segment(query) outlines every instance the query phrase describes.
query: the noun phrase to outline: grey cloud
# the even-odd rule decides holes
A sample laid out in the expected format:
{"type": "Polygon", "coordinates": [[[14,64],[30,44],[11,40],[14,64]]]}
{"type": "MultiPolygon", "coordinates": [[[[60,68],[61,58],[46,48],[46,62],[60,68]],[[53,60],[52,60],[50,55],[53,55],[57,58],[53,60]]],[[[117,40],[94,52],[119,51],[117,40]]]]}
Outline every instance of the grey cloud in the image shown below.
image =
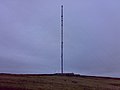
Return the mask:
{"type": "Polygon", "coordinates": [[[119,32],[120,26],[119,24],[120,20],[119,15],[120,17],[120,10],[119,12],[120,7],[119,5],[120,1],[118,0],[112,1],[114,0],[80,0],[82,1],[76,0],[72,1],[64,0],[66,1],[55,0],[51,1],[45,0],[5,0],[0,2],[0,50],[1,64],[0,72],[23,73],[50,73],[59,72],[60,66],[60,9],[60,5],[63,4],[64,6],[64,37],[65,43],[64,49],[65,55],[64,53],[65,63],[65,72],[74,72],[83,74],[96,75],[103,75],[118,76],[119,72],[119,59],[120,49],[119,32]]]}

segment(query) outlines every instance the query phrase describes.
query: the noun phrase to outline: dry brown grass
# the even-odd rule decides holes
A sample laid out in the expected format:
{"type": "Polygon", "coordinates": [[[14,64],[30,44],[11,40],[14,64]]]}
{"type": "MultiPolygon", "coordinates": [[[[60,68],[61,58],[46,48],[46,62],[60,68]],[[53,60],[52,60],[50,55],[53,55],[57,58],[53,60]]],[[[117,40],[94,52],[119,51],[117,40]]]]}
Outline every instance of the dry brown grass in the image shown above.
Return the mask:
{"type": "Polygon", "coordinates": [[[77,77],[73,76],[62,76],[50,75],[52,76],[48,75],[14,75],[4,74],[0,74],[0,90],[120,90],[120,79],[105,78],[93,77],[85,77],[81,76],[77,77]]]}

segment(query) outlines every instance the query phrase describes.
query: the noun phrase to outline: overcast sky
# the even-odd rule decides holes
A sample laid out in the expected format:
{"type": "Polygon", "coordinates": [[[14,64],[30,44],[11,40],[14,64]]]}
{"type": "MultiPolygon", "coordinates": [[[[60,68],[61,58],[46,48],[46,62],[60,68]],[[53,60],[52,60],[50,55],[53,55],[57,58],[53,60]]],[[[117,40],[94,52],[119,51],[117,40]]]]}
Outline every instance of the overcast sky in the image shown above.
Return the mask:
{"type": "Polygon", "coordinates": [[[3,73],[53,73],[60,72],[60,9],[61,5],[64,5],[64,43],[65,41],[64,48],[64,72],[72,72],[82,74],[90,75],[109,76],[113,76],[120,77],[120,19],[120,0],[0,0],[0,72],[3,73]]]}

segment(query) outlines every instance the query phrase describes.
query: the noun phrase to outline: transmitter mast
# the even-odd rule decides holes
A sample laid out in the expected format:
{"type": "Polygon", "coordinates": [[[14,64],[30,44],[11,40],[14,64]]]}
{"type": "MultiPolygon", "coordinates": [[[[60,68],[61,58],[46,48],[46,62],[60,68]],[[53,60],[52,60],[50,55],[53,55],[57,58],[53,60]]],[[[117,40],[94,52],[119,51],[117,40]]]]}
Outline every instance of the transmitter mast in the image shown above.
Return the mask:
{"type": "Polygon", "coordinates": [[[63,32],[64,34],[63,29],[64,29],[63,26],[64,26],[63,23],[63,5],[61,5],[61,74],[65,73],[64,72],[64,63],[63,65],[64,61],[64,46],[63,48],[64,42],[63,43],[64,40],[64,36],[63,32]]]}

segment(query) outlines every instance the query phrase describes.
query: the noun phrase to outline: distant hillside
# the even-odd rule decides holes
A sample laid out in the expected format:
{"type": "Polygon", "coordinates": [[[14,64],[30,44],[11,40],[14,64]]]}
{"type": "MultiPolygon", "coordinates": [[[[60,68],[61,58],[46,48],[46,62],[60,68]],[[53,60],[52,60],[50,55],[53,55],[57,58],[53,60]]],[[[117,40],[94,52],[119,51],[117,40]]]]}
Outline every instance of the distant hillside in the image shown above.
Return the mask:
{"type": "Polygon", "coordinates": [[[101,77],[89,76],[73,75],[66,75],[50,74],[0,74],[0,90],[120,90],[120,78],[101,77]]]}

